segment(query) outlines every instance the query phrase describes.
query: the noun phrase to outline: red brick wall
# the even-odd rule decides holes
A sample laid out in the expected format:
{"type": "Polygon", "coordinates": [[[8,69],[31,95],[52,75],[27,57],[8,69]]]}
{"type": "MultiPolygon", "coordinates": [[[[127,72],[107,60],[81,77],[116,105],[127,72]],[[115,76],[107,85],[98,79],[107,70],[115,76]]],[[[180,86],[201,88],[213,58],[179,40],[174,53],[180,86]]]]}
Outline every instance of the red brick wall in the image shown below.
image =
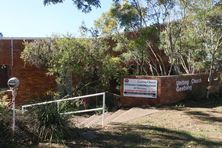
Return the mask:
{"type": "MultiPolygon", "coordinates": [[[[11,46],[11,39],[0,39],[0,65],[9,65],[8,73],[9,77],[16,77],[20,80],[20,84],[18,94],[16,101],[17,103],[21,104],[25,102],[30,100],[34,96],[40,95],[49,90],[56,88],[56,84],[53,78],[46,75],[46,70],[37,68],[29,65],[25,65],[20,57],[20,55],[24,47],[22,39],[13,39],[13,48],[11,46]]],[[[187,91],[181,92],[176,92],[176,81],[181,80],[186,80],[194,78],[202,78],[202,83],[193,85],[193,88],[199,87],[200,85],[207,86],[207,77],[206,73],[201,75],[193,75],[171,76],[161,76],[157,77],[147,76],[136,76],[131,78],[138,78],[153,79],[157,80],[158,84],[158,96],[156,99],[142,98],[123,97],[120,99],[120,103],[125,106],[137,106],[149,104],[166,104],[176,102],[183,99],[191,92],[187,91]]],[[[123,94],[122,89],[121,92],[123,94]]]]}
{"type": "MultiPolygon", "coordinates": [[[[24,47],[23,44],[24,43],[23,39],[7,39],[5,38],[0,40],[0,65],[7,65],[8,67],[8,78],[12,77],[16,77],[20,80],[20,84],[18,94],[16,101],[17,103],[21,104],[25,102],[30,100],[33,96],[37,96],[40,95],[48,90],[54,89],[56,88],[56,84],[53,78],[45,75],[46,71],[46,70],[37,68],[29,65],[25,65],[20,57],[20,55],[24,47]]],[[[168,64],[168,60],[166,56],[160,51],[156,52],[162,57],[165,64],[166,65],[168,64]]],[[[111,53],[116,56],[121,53],[115,52],[111,53]]],[[[153,62],[159,64],[155,61],[155,57],[151,56],[153,62]]],[[[78,78],[74,78],[74,86],[76,82],[77,80],[78,82],[78,78]]],[[[33,40],[27,39],[25,40],[27,41],[31,41],[33,40]]],[[[115,44],[113,41],[109,43],[111,44],[115,44]]]]}
{"type": "Polygon", "coordinates": [[[11,60],[10,61],[11,57],[10,59],[11,55],[10,51],[11,53],[10,47],[11,41],[9,40],[0,40],[0,64],[5,64],[9,65],[12,63],[10,62],[11,60]]]}
{"type": "Polygon", "coordinates": [[[13,48],[11,46],[11,40],[9,39],[2,39],[4,40],[0,40],[0,65],[4,64],[9,66],[9,77],[16,77],[20,80],[20,84],[18,92],[18,95],[16,99],[16,103],[21,104],[25,102],[30,100],[34,96],[40,95],[44,93],[49,90],[52,90],[56,88],[56,84],[53,78],[46,75],[46,70],[37,68],[29,65],[25,65],[21,58],[20,57],[21,53],[24,48],[23,44],[24,42],[23,40],[15,39],[13,41],[13,48]],[[11,52],[12,50],[13,49],[13,52],[11,52]]]}
{"type": "Polygon", "coordinates": [[[164,76],[137,76],[127,77],[130,78],[142,79],[153,80],[157,80],[157,98],[145,98],[131,97],[127,97],[123,96],[123,82],[122,80],[121,88],[121,92],[120,105],[123,106],[134,106],[153,105],[157,105],[174,103],[187,98],[190,97],[190,94],[195,93],[201,95],[203,95],[201,91],[198,90],[205,89],[206,86],[207,88],[208,82],[208,74],[196,74],[194,75],[184,75],[164,76]],[[188,82],[188,88],[187,86],[182,84],[184,82],[188,82]],[[192,89],[193,90],[182,90],[182,88],[189,89],[187,88],[192,89]]]}

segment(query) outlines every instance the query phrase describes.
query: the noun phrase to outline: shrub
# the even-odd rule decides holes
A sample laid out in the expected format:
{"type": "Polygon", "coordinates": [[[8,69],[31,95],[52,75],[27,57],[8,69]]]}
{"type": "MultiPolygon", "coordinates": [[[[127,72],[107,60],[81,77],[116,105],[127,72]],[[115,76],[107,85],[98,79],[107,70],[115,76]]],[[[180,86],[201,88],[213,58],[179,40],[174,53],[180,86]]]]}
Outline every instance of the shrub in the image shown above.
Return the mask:
{"type": "Polygon", "coordinates": [[[56,104],[46,104],[48,105],[44,105],[36,107],[29,113],[29,117],[30,115],[32,116],[31,119],[33,121],[29,121],[29,127],[32,131],[34,134],[35,132],[40,141],[49,141],[49,142],[53,141],[60,142],[64,137],[64,136],[68,134],[68,125],[67,118],[64,117],[59,114],[56,104]]]}
{"type": "Polygon", "coordinates": [[[8,107],[6,106],[8,106],[10,102],[8,100],[9,97],[8,96],[5,92],[6,91],[0,91],[0,112],[4,109],[8,107]]]}
{"type": "Polygon", "coordinates": [[[44,141],[45,140],[50,140],[48,141],[54,140],[58,141],[62,139],[67,133],[68,130],[67,129],[68,126],[66,118],[62,117],[58,112],[57,110],[57,106],[54,104],[48,104],[50,105],[45,105],[37,108],[35,111],[38,122],[37,126],[38,134],[39,138],[44,141]]]}
{"type": "Polygon", "coordinates": [[[10,129],[11,125],[11,117],[9,116],[9,112],[7,112],[5,108],[2,108],[1,112],[0,113],[0,148],[1,146],[1,145],[5,143],[9,143],[11,138],[12,138],[11,127],[10,129]]]}
{"type": "Polygon", "coordinates": [[[193,91],[189,93],[187,97],[189,99],[195,101],[197,101],[205,99],[207,95],[207,88],[204,86],[193,86],[192,90],[193,91]]]}

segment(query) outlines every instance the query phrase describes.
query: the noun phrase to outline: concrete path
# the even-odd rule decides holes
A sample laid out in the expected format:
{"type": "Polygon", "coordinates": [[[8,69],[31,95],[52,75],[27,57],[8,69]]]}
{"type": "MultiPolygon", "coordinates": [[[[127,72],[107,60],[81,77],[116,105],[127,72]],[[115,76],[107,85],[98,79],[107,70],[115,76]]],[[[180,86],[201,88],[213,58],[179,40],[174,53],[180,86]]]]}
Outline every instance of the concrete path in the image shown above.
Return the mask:
{"type": "MultiPolygon", "coordinates": [[[[133,120],[158,112],[158,110],[156,109],[146,109],[134,107],[135,108],[133,108],[126,110],[120,109],[115,112],[106,112],[104,118],[104,126],[111,125],[109,124],[116,123],[126,123],[133,120]]],[[[86,128],[95,127],[101,127],[102,123],[102,115],[93,115],[87,118],[85,117],[86,118],[81,117],[78,119],[79,117],[77,116],[73,116],[70,121],[72,122],[75,122],[75,124],[77,127],[88,127],[86,128]],[[77,122],[74,121],[79,121],[77,122]]]]}
{"type": "Polygon", "coordinates": [[[123,123],[133,120],[146,116],[153,113],[157,112],[159,110],[153,109],[148,109],[136,108],[132,108],[122,114],[116,118],[112,120],[112,122],[123,123]]]}

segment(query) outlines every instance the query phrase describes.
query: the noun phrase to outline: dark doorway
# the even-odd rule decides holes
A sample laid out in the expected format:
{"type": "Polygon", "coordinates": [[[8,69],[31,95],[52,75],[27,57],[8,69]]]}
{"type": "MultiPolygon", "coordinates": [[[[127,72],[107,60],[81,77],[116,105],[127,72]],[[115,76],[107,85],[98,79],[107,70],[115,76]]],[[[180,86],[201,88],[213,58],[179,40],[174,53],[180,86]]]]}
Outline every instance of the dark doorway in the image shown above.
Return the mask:
{"type": "Polygon", "coordinates": [[[0,65],[0,88],[7,88],[8,74],[8,66],[4,65],[0,65]]]}

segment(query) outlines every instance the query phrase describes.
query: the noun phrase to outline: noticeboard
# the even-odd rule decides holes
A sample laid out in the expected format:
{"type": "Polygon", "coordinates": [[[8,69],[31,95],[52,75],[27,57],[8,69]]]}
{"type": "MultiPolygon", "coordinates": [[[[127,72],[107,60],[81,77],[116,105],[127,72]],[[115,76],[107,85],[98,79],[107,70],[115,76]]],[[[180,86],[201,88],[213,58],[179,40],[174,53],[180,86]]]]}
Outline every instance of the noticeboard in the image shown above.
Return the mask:
{"type": "Polygon", "coordinates": [[[123,85],[123,96],[134,97],[151,98],[157,98],[157,80],[138,79],[124,78],[123,85]]]}

